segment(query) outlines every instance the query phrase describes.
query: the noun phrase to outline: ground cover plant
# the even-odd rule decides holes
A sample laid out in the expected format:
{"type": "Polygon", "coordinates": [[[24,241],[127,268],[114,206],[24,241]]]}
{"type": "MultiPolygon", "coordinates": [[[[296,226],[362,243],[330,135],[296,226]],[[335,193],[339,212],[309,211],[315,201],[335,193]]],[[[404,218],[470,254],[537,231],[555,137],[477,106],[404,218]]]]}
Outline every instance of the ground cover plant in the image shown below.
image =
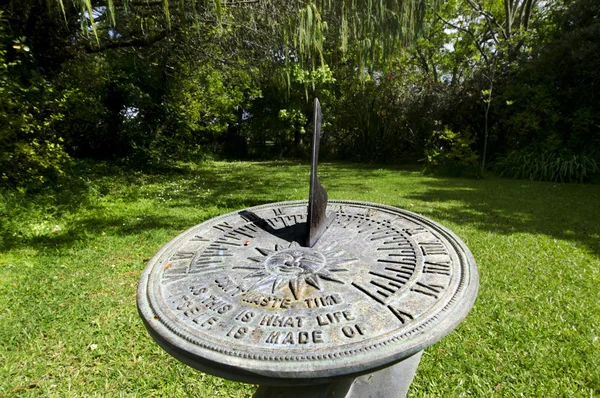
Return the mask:
{"type": "MultiPolygon", "coordinates": [[[[307,198],[309,165],[304,162],[206,162],[150,172],[134,172],[96,164],[69,184],[28,194],[3,192],[0,203],[0,396],[209,396],[250,397],[256,387],[227,381],[194,371],[169,356],[150,339],[134,307],[137,282],[146,262],[162,245],[187,228],[222,213],[269,202],[307,198]]],[[[600,395],[600,288],[600,186],[507,180],[489,176],[484,179],[441,178],[425,176],[413,169],[386,166],[327,163],[320,166],[321,180],[332,198],[378,202],[418,212],[452,229],[471,249],[479,265],[481,283],[478,301],[468,318],[446,339],[426,350],[409,395],[413,397],[494,396],[591,397],[600,395]]]]}

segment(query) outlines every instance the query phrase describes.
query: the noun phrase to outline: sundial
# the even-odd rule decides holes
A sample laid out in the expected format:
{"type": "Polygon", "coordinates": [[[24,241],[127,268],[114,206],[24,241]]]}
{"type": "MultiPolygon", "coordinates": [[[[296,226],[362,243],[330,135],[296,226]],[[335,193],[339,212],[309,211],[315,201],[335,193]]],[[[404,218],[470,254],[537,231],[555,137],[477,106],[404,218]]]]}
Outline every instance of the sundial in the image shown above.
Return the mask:
{"type": "Polygon", "coordinates": [[[444,337],[462,321],[474,303],[478,287],[478,275],[475,261],[465,244],[448,229],[420,215],[386,205],[344,200],[328,200],[326,191],[318,181],[317,169],[321,119],[320,107],[316,99],[309,201],[293,201],[267,204],[225,214],[194,226],[165,245],[149,262],[140,280],[137,299],[139,312],[148,330],[157,343],[179,360],[202,371],[233,380],[270,385],[297,385],[333,383],[371,373],[416,357],[415,370],[422,350],[444,337]]]}

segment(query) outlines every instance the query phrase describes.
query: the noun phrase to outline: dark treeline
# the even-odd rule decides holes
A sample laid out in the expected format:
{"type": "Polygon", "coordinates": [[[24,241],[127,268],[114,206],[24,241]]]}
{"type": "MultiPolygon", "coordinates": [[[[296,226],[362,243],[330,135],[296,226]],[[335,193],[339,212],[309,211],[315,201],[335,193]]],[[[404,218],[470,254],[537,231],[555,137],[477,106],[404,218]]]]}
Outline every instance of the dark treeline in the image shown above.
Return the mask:
{"type": "Polygon", "coordinates": [[[174,160],[210,157],[249,159],[304,157],[308,155],[312,97],[319,96],[325,113],[322,157],[370,162],[423,162],[425,169],[432,172],[479,175],[490,169],[511,177],[561,181],[588,181],[597,179],[600,159],[600,4],[597,0],[540,1],[534,0],[452,0],[437,4],[385,1],[383,5],[352,8],[352,2],[211,1],[197,2],[74,0],[17,0],[3,4],[0,15],[0,185],[23,186],[52,180],[68,173],[71,160],[85,158],[112,160],[138,167],[164,165],[174,160]]]}

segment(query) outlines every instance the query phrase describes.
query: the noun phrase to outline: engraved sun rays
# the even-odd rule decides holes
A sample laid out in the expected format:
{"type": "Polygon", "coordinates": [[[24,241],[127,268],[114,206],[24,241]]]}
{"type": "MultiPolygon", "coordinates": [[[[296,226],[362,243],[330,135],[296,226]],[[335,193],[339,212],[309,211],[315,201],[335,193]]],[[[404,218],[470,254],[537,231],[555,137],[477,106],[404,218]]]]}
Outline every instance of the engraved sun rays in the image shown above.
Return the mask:
{"type": "Polygon", "coordinates": [[[252,271],[243,277],[246,279],[258,279],[248,290],[268,289],[271,294],[279,290],[289,289],[295,299],[298,299],[305,287],[310,286],[318,290],[323,289],[322,280],[343,284],[346,283],[334,275],[339,272],[346,272],[350,270],[342,267],[356,261],[358,259],[347,257],[343,251],[333,246],[318,251],[310,248],[301,247],[294,242],[288,245],[275,245],[274,249],[262,248],[257,247],[256,249],[260,256],[248,257],[250,264],[233,267],[237,269],[246,269],[252,271]]]}

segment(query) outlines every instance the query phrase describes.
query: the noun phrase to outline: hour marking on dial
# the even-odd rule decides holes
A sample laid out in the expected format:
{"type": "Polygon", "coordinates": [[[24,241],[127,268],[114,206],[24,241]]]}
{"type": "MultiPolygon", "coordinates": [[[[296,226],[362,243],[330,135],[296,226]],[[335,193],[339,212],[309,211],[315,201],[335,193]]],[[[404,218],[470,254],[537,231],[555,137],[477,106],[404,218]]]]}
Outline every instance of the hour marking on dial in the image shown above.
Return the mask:
{"type": "Polygon", "coordinates": [[[214,228],[223,232],[233,229],[233,228],[229,223],[225,222],[212,226],[214,228]]]}
{"type": "Polygon", "coordinates": [[[419,244],[424,255],[428,256],[431,255],[447,255],[448,253],[444,245],[440,240],[433,241],[421,242],[419,244]]]}
{"type": "Polygon", "coordinates": [[[229,241],[230,238],[224,237],[215,241],[215,243],[228,245],[233,246],[242,246],[242,244],[234,242],[229,241]]]}
{"type": "Polygon", "coordinates": [[[405,310],[401,310],[391,305],[387,305],[388,308],[400,321],[403,324],[415,318],[413,316],[405,310]]]}
{"type": "Polygon", "coordinates": [[[449,261],[439,262],[435,262],[427,261],[424,263],[423,272],[426,273],[437,274],[451,276],[451,267],[452,263],[449,261]]]}
{"type": "Polygon", "coordinates": [[[193,263],[193,266],[204,267],[211,264],[221,264],[223,263],[223,259],[219,258],[215,259],[207,260],[194,261],[193,263]]]}
{"type": "Polygon", "coordinates": [[[370,291],[355,282],[352,282],[351,285],[368,296],[376,301],[381,304],[385,304],[384,300],[381,298],[375,295],[370,291]]]}
{"type": "Polygon", "coordinates": [[[199,235],[195,235],[194,237],[190,239],[190,241],[195,242],[209,242],[210,240],[204,237],[199,235]]]}
{"type": "Polygon", "coordinates": [[[439,297],[439,293],[445,288],[443,286],[431,284],[427,284],[422,282],[417,282],[414,287],[411,288],[411,291],[417,292],[437,299],[439,297]]]}
{"type": "Polygon", "coordinates": [[[392,238],[401,237],[403,236],[400,232],[388,229],[385,230],[377,231],[372,234],[372,238],[369,240],[374,241],[384,239],[388,239],[392,238]]]}
{"type": "Polygon", "coordinates": [[[183,251],[178,251],[170,257],[170,261],[187,260],[191,259],[195,256],[195,252],[183,251]]]}
{"type": "Polygon", "coordinates": [[[408,235],[413,236],[429,232],[424,227],[420,226],[417,227],[409,228],[405,228],[404,230],[408,235]]]}

